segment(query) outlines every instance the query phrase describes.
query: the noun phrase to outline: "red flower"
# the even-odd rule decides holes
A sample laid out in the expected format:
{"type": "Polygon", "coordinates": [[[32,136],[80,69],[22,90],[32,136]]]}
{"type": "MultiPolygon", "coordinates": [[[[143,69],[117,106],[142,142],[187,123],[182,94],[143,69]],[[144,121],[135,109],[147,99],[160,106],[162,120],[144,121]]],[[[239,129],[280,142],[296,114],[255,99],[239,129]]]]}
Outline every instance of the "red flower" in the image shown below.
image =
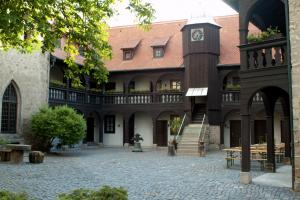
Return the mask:
{"type": "Polygon", "coordinates": [[[270,27],[271,29],[271,24],[270,27]]]}
{"type": "Polygon", "coordinates": [[[67,85],[66,86],[67,88],[67,85]]]}

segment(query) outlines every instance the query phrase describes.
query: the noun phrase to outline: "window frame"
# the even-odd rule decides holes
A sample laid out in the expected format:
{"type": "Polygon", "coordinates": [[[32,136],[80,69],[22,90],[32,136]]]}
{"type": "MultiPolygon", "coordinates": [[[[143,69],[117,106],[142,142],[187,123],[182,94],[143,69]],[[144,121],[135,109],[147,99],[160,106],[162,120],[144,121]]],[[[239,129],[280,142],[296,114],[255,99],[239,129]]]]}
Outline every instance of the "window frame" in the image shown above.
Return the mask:
{"type": "Polygon", "coordinates": [[[18,94],[16,88],[13,84],[12,81],[6,88],[4,92],[4,95],[7,88],[9,88],[9,98],[8,100],[4,100],[4,96],[3,94],[2,101],[2,108],[1,121],[1,125],[0,129],[1,131],[0,133],[3,134],[15,134],[17,133],[18,115],[18,94]],[[8,103],[8,107],[7,124],[7,130],[9,131],[4,131],[2,130],[3,126],[3,121],[2,123],[3,117],[3,111],[4,103],[8,103]],[[11,109],[11,104],[14,104],[15,106],[15,122],[14,127],[15,125],[15,131],[10,131],[10,123],[11,109]],[[11,100],[11,87],[12,87],[15,93],[16,97],[16,101],[11,100]]]}
{"type": "Polygon", "coordinates": [[[116,90],[116,82],[109,82],[105,84],[105,91],[109,91],[113,89],[114,90],[116,90]],[[110,87],[112,88],[109,88],[110,87]]]}
{"type": "Polygon", "coordinates": [[[153,50],[153,58],[157,58],[155,59],[159,58],[163,58],[164,56],[164,48],[160,47],[154,47],[153,50]],[[156,56],[156,52],[160,50],[161,51],[161,55],[160,56],[156,56]]]}
{"type": "Polygon", "coordinates": [[[85,49],[81,46],[78,46],[78,48],[79,56],[84,57],[85,57],[84,54],[83,50],[85,49]]]}
{"type": "Polygon", "coordinates": [[[176,89],[180,89],[178,90],[181,91],[181,80],[179,79],[170,79],[170,87],[173,88],[173,84],[171,83],[176,82],[178,82],[176,84],[176,89]],[[178,86],[178,84],[180,88],[177,88],[178,86]]]}
{"type": "Polygon", "coordinates": [[[236,86],[234,85],[240,85],[240,78],[238,77],[232,77],[232,85],[236,86]],[[238,84],[234,84],[237,80],[239,83],[238,84]]]}
{"type": "Polygon", "coordinates": [[[104,129],[104,133],[107,134],[115,134],[115,115],[107,115],[105,116],[104,129]],[[108,119],[109,118],[113,119],[113,131],[107,131],[108,125],[107,123],[108,119]]]}
{"type": "Polygon", "coordinates": [[[133,56],[133,51],[131,50],[123,50],[123,59],[124,61],[128,61],[132,60],[133,56]],[[126,58],[126,54],[129,53],[130,53],[130,58],[126,58]]]}

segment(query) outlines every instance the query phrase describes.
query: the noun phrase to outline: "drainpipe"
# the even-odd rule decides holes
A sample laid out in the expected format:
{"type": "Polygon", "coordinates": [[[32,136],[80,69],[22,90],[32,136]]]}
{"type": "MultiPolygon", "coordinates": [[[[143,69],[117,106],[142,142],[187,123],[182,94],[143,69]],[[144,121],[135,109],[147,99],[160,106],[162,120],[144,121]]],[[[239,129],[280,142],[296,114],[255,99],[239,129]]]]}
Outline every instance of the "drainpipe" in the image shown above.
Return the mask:
{"type": "Polygon", "coordinates": [[[292,97],[293,99],[292,92],[292,80],[291,67],[292,69],[291,62],[291,54],[290,39],[290,35],[289,28],[290,30],[289,17],[289,4],[288,0],[285,0],[285,10],[286,28],[287,47],[287,57],[288,73],[289,91],[289,101],[290,107],[289,105],[290,111],[290,129],[291,133],[292,149],[291,157],[292,161],[292,184],[293,188],[292,188],[294,191],[294,182],[295,168],[295,164],[294,157],[295,159],[294,144],[294,135],[293,116],[293,104],[292,97]]]}

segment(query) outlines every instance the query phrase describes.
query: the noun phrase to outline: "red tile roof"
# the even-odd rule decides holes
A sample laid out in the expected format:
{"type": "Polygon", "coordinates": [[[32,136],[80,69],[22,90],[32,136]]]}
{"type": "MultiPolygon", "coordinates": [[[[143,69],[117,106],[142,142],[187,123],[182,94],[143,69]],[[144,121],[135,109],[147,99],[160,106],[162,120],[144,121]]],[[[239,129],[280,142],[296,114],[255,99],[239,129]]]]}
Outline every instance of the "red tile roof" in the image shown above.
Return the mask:
{"type": "MultiPolygon", "coordinates": [[[[126,26],[116,27],[109,29],[110,37],[109,42],[113,49],[114,59],[110,61],[106,61],[105,65],[109,71],[129,70],[138,69],[152,69],[180,67],[183,63],[182,52],[182,34],[181,29],[187,22],[187,20],[179,20],[175,21],[153,23],[149,32],[143,30],[134,26],[126,26]],[[167,44],[163,59],[153,59],[153,46],[159,46],[167,44]],[[123,61],[123,51],[120,49],[129,48],[136,48],[136,52],[132,60],[128,61],[123,61]]],[[[240,64],[240,59],[239,48],[237,47],[240,43],[239,38],[239,20],[238,15],[231,15],[233,16],[214,17],[216,23],[223,27],[220,30],[220,52],[221,50],[220,60],[221,64],[240,64]]],[[[63,50],[55,49],[53,55],[64,60],[66,54],[63,50]]],[[[250,24],[249,29],[249,33],[260,32],[254,25],[250,24]]],[[[83,64],[84,58],[78,55],[75,57],[78,64],[83,64]]]]}

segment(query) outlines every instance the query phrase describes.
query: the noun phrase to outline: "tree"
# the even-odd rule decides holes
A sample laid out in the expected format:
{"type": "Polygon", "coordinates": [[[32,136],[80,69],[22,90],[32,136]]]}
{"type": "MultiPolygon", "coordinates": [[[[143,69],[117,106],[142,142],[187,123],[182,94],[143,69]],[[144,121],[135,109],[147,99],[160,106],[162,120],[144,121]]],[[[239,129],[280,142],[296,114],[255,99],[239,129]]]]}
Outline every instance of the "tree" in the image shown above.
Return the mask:
{"type": "MultiPolygon", "coordinates": [[[[63,49],[67,54],[65,61],[69,68],[65,76],[75,80],[73,73],[79,74],[82,73],[93,73],[95,79],[97,79],[99,84],[103,81],[107,82],[108,71],[104,66],[104,61],[113,59],[112,48],[108,43],[108,27],[106,20],[118,15],[118,11],[113,7],[125,0],[0,0],[0,51],[7,51],[10,49],[16,49],[23,53],[31,53],[35,50],[40,50],[44,53],[47,51],[53,52],[60,38],[67,36],[67,41],[66,45],[63,49]],[[79,54],[78,50],[79,46],[83,48],[85,59],[83,67],[79,67],[75,62],[74,56],[79,54]],[[40,35],[43,39],[42,43],[38,38],[40,35]]],[[[144,29],[149,31],[151,22],[154,18],[155,11],[149,3],[142,4],[140,0],[128,0],[129,4],[127,8],[136,15],[136,21],[139,27],[143,27],[144,29]]]]}
{"type": "Polygon", "coordinates": [[[31,118],[31,126],[30,130],[33,135],[42,139],[47,145],[46,151],[50,153],[50,149],[54,146],[53,142],[55,138],[59,138],[62,144],[67,145],[71,144],[75,144],[84,139],[86,135],[87,126],[85,120],[82,115],[76,113],[74,109],[65,105],[63,106],[57,106],[53,109],[47,106],[42,106],[44,107],[39,108],[39,112],[34,113],[31,118]]]}

